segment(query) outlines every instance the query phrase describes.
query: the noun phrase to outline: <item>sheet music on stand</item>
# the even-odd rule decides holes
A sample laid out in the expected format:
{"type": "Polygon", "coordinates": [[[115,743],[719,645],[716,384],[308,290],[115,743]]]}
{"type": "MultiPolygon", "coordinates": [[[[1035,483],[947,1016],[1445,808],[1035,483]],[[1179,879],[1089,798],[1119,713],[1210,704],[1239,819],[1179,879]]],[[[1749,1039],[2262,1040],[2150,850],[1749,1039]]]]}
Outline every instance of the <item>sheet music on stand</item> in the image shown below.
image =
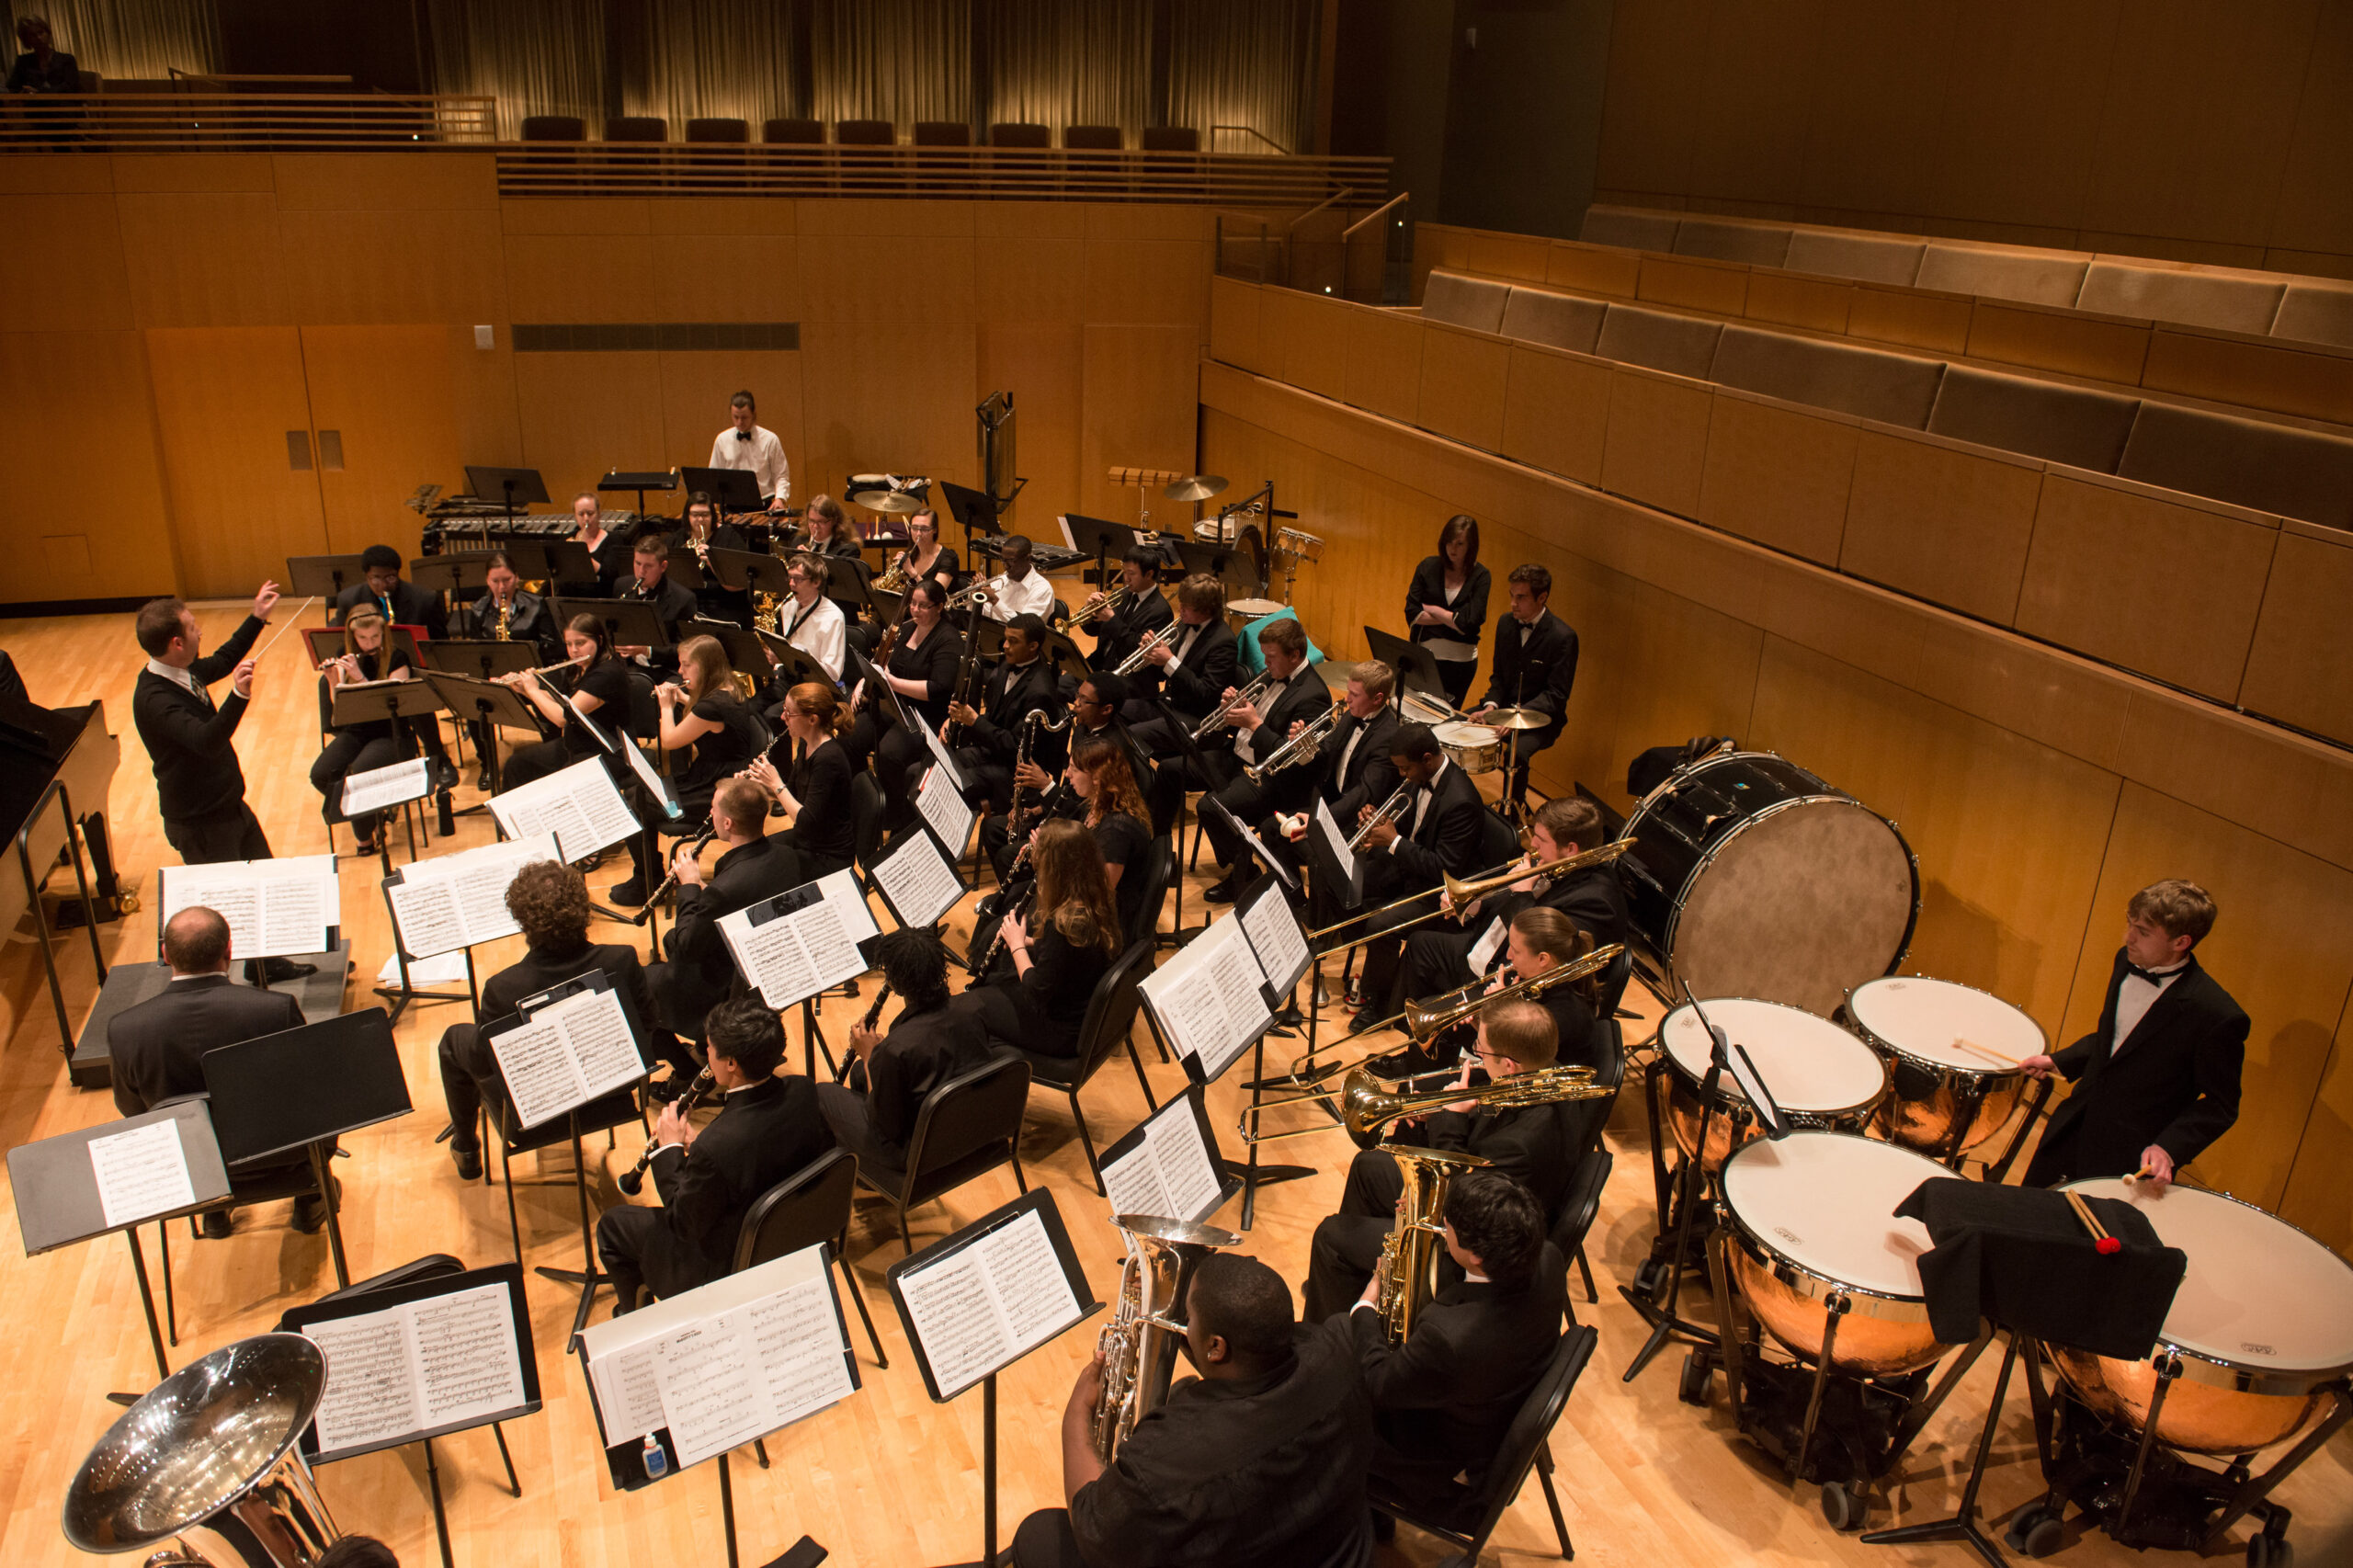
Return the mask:
{"type": "Polygon", "coordinates": [[[1243,841],[1260,864],[1267,869],[1282,885],[1296,891],[1298,884],[1295,875],[1287,864],[1268,852],[1267,846],[1255,829],[1242,821],[1212,794],[1204,794],[1202,799],[1243,841]]]}
{"type": "Polygon", "coordinates": [[[930,752],[940,767],[944,768],[956,790],[960,792],[968,786],[954,757],[943,741],[918,710],[910,707],[907,714],[923,736],[930,752]]]}
{"type": "Polygon", "coordinates": [[[8,1169],[24,1251],[29,1256],[114,1231],[192,1210],[228,1196],[229,1183],[206,1103],[199,1098],[18,1145],[8,1152],[8,1169]]]}
{"type": "Polygon", "coordinates": [[[535,861],[562,861],[562,852],[552,833],[502,841],[424,860],[395,870],[382,883],[400,950],[411,960],[423,960],[518,933],[520,927],[506,905],[506,894],[517,871],[535,861]]]}
{"type": "Polygon", "coordinates": [[[684,815],[672,782],[655,772],[639,746],[631,739],[605,732],[590,716],[579,710],[567,695],[564,699],[578,723],[610,755],[620,757],[650,799],[668,820],[676,821],[684,815]]]}
{"type": "Polygon", "coordinates": [[[926,930],[938,924],[966,890],[930,833],[904,834],[891,848],[872,861],[868,875],[902,927],[926,930]]]}
{"type": "Polygon", "coordinates": [[[1140,983],[1142,996],[1171,1044],[1185,1057],[1188,1074],[1200,1085],[1213,1082],[1274,1023],[1266,977],[1240,920],[1230,914],[1212,922],[1140,983]]]}
{"type": "Polygon", "coordinates": [[[952,860],[961,857],[977,814],[964,801],[951,773],[937,765],[926,770],[915,793],[918,815],[937,839],[943,852],[952,860]]]}
{"type": "Polygon", "coordinates": [[[653,1435],[665,1450],[671,1474],[810,1416],[857,1392],[861,1383],[823,1244],[747,1269],[582,1331],[578,1348],[613,1480],[625,1490],[646,1484],[642,1441],[653,1435]]]}
{"type": "Polygon", "coordinates": [[[1228,1176],[1206,1110],[1202,1085],[1194,1084],[1106,1150],[1098,1165],[1111,1214],[1152,1215],[1204,1222],[1242,1188],[1240,1178],[1228,1176]]]}
{"type": "Polygon", "coordinates": [[[771,1008],[781,1011],[829,987],[862,974],[870,966],[858,945],[881,934],[854,876],[847,869],[720,918],[718,924],[741,971],[771,1008]]]}
{"type": "Polygon", "coordinates": [[[432,792],[428,759],[422,756],[386,767],[345,776],[339,808],[347,819],[421,799],[432,792]]]}
{"type": "Polygon", "coordinates": [[[1327,802],[1319,798],[1314,806],[1312,831],[1318,835],[1334,865],[1347,882],[1348,896],[1346,902],[1351,905],[1362,902],[1362,870],[1350,846],[1351,834],[1344,830],[1332,815],[1327,802]]]}
{"type": "Polygon", "coordinates": [[[233,951],[239,960],[328,951],[340,921],[340,891],[334,855],[324,855],[161,868],[156,928],[160,954],[161,930],[183,908],[200,905],[216,910],[229,925],[233,951]]]}
{"type": "Polygon", "coordinates": [[[534,1413],[542,1406],[520,1264],[507,1264],[295,1308],[287,1314],[288,1326],[316,1342],[326,1354],[327,1380],[315,1416],[301,1438],[303,1452],[313,1463],[325,1463],[534,1413]]]}
{"type": "Polygon", "coordinates": [[[1313,961],[1311,947],[1281,885],[1267,877],[1238,904],[1237,915],[1278,1008],[1305,976],[1313,961]]]}
{"type": "Polygon", "coordinates": [[[519,1025],[488,1039],[523,1129],[533,1128],[641,1078],[649,1071],[621,994],[613,989],[610,977],[599,969],[518,1006],[519,1025]]]}
{"type": "Polygon", "coordinates": [[[932,1398],[945,1403],[1099,1311],[1050,1190],[1040,1187],[953,1234],[890,1267],[887,1281],[932,1398]]]}
{"type": "Polygon", "coordinates": [[[628,807],[600,759],[589,757],[549,776],[490,797],[486,803],[507,837],[520,839],[553,834],[567,862],[623,842],[642,830],[636,816],[628,807]]]}

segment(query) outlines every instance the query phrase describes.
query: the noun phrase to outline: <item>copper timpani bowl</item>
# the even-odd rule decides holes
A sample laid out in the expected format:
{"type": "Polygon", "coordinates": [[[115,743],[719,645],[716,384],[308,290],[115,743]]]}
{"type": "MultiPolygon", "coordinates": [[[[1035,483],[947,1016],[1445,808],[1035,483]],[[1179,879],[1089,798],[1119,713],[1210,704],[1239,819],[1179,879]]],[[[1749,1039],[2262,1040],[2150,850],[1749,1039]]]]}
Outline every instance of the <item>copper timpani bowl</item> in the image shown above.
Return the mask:
{"type": "MultiPolygon", "coordinates": [[[[1888,1088],[1888,1070],[1877,1056],[1847,1031],[1796,1006],[1749,997],[1701,999],[1706,1017],[1748,1053],[1788,1121],[1813,1130],[1860,1132],[1888,1088]]],[[[1693,1153],[1703,1116],[1702,1096],[1710,1050],[1709,1037],[1690,1004],[1666,1014],[1656,1035],[1664,1071],[1656,1074],[1665,1119],[1686,1156],[1693,1153]]],[[[1730,1152],[1756,1135],[1746,1096],[1727,1072],[1718,1081],[1704,1165],[1711,1172],[1720,1169],[1730,1152]]]]}
{"type": "Polygon", "coordinates": [[[1891,1090],[1873,1115],[1872,1127],[1883,1136],[1910,1148],[1940,1153],[1949,1146],[1956,1126],[1965,1121],[1956,1150],[1972,1149],[2007,1123],[2026,1093],[2027,1076],[2014,1062],[2045,1051],[2048,1040],[2032,1017],[2010,1004],[1975,987],[1919,976],[1875,979],[1855,988],[1847,997],[1847,1012],[1859,1036],[1890,1064],[1891,1090]]]}

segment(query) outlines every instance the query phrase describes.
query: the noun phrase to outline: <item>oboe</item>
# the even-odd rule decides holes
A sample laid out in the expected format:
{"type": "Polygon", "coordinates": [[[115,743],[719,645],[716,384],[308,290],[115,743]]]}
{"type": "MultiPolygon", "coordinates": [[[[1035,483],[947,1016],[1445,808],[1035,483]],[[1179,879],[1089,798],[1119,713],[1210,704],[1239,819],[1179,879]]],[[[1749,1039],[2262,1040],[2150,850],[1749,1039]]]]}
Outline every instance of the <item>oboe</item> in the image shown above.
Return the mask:
{"type": "MultiPolygon", "coordinates": [[[[635,1197],[642,1189],[644,1176],[656,1152],[657,1144],[649,1142],[633,1167],[617,1179],[617,1185],[625,1195],[635,1197]]],[[[681,1117],[690,1112],[714,1084],[710,1069],[706,1065],[697,1074],[675,1104],[681,1117]]]]}
{"type": "MultiPolygon", "coordinates": [[[[651,919],[659,902],[671,892],[679,881],[674,856],[670,871],[649,897],[644,904],[631,919],[632,924],[642,926],[651,919]]],[[[685,848],[689,856],[698,854],[717,833],[715,823],[707,821],[685,848]]]]}

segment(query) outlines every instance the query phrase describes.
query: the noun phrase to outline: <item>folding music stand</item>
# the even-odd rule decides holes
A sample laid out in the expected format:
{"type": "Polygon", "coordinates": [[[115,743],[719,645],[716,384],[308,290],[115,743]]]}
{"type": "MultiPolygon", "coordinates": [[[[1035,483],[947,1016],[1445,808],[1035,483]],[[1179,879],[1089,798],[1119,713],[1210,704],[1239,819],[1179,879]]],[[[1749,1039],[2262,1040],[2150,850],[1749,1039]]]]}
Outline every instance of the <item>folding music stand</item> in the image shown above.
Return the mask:
{"type": "Polygon", "coordinates": [[[976,534],[983,536],[993,534],[997,528],[998,504],[987,492],[974,490],[945,480],[935,481],[940,489],[941,498],[953,519],[963,528],[965,541],[969,545],[976,534]]]}
{"type": "Polygon", "coordinates": [[[722,514],[756,513],[765,511],[769,504],[759,495],[756,475],[746,470],[682,466],[677,471],[680,488],[689,495],[699,492],[707,495],[722,514]]]}
{"type": "Polygon", "coordinates": [[[543,560],[533,562],[541,570],[525,574],[528,580],[537,580],[548,583],[594,581],[598,575],[596,562],[585,545],[574,538],[538,540],[532,547],[543,560]]]}
{"type": "Polygon", "coordinates": [[[595,487],[599,493],[635,492],[638,499],[637,512],[642,517],[646,513],[645,495],[648,491],[675,492],[680,487],[677,471],[615,471],[604,473],[595,487]]]}
{"type": "Polygon", "coordinates": [[[778,679],[790,685],[806,681],[838,687],[838,683],[817,660],[775,633],[756,630],[752,634],[774,664],[778,679]]]}
{"type": "Polygon", "coordinates": [[[407,577],[413,585],[432,592],[449,594],[455,600],[462,600],[485,589],[492,551],[464,551],[414,559],[408,564],[407,577]]]}
{"type": "Polygon", "coordinates": [[[493,495],[503,496],[506,514],[510,522],[515,514],[516,504],[548,503],[551,499],[540,472],[535,469],[469,465],[464,470],[469,488],[476,497],[487,499],[493,495]]]}
{"type": "Polygon", "coordinates": [[[423,670],[467,676],[483,681],[536,668],[539,663],[539,650],[528,642],[482,639],[452,639],[428,642],[420,651],[423,670]]]}
{"type": "Polygon", "coordinates": [[[306,1148],[318,1181],[339,1287],[351,1283],[325,1144],[342,1135],[410,1113],[413,1108],[386,1010],[375,1007],[204,1052],[201,1062],[222,1160],[231,1166],[271,1154],[306,1148]]]}
{"type": "Polygon", "coordinates": [[[356,553],[288,557],[287,596],[318,597],[330,606],[347,587],[364,582],[364,556],[356,553]]]}
{"type": "Polygon", "coordinates": [[[756,676],[766,668],[767,661],[764,644],[753,631],[731,622],[710,620],[699,618],[683,625],[681,632],[709,636],[721,642],[733,670],[739,673],[756,676]]]}
{"type": "Polygon", "coordinates": [[[591,614],[602,621],[613,644],[618,647],[641,646],[663,650],[674,645],[666,627],[651,603],[637,599],[563,599],[559,602],[564,619],[574,614],[591,614]]]}
{"type": "Polygon", "coordinates": [[[1435,657],[1422,645],[1377,628],[1366,625],[1363,630],[1373,658],[1390,665],[1405,688],[1431,697],[1451,708],[1451,701],[1445,690],[1435,657]]]}
{"type": "Polygon", "coordinates": [[[712,578],[703,572],[691,549],[684,543],[683,535],[668,554],[665,571],[665,579],[691,591],[700,592],[713,585],[712,578]]]}
{"type": "Polygon", "coordinates": [[[1226,585],[1229,598],[1263,597],[1266,586],[1265,572],[1258,559],[1244,542],[1206,542],[1168,536],[1187,574],[1205,574],[1217,577],[1226,585]]]}
{"type": "Polygon", "coordinates": [[[721,585],[733,591],[789,597],[790,591],[788,580],[789,563],[765,552],[713,547],[710,551],[713,573],[721,585]]]}

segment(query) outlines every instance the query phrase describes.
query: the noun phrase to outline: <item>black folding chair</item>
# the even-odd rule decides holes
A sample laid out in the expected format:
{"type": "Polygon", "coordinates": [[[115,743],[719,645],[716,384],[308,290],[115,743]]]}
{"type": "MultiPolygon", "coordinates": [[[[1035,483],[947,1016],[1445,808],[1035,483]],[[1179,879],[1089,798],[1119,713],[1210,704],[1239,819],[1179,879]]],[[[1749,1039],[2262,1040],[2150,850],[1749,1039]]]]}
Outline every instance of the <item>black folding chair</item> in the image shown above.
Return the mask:
{"type": "MultiPolygon", "coordinates": [[[[1552,1242],[1566,1259],[1573,1260],[1584,1281],[1590,1303],[1598,1304],[1597,1287],[1587,1259],[1585,1244],[1588,1232],[1597,1217],[1599,1199],[1612,1168],[1615,1157],[1608,1149],[1597,1146],[1584,1155],[1575,1170],[1551,1233],[1552,1242]]],[[[1564,1314],[1573,1324],[1574,1321],[1564,1301],[1564,1314]]]]}
{"type": "Polygon", "coordinates": [[[1028,1062],[1007,1051],[942,1084],[928,1096],[921,1108],[908,1146],[908,1164],[904,1170],[858,1168],[857,1181],[893,1202],[906,1249],[913,1252],[909,1210],[1007,1163],[1012,1165],[1018,1189],[1028,1190],[1017,1148],[1031,1076],[1028,1062]]]}
{"type": "Polygon", "coordinates": [[[1097,984],[1078,1036],[1078,1052],[1070,1058],[1016,1051],[1029,1068],[1032,1084],[1065,1093],[1099,1194],[1104,1188],[1090,1131],[1080,1104],[1079,1092],[1116,1049],[1124,1044],[1149,1108],[1159,1109],[1131,1035],[1141,1006],[1140,981],[1154,967],[1154,945],[1149,937],[1132,943],[1097,984]]]}
{"type": "Polygon", "coordinates": [[[821,1244],[825,1247],[828,1267],[839,1267],[866,1328],[878,1367],[887,1368],[888,1361],[855,1273],[845,1261],[846,1240],[858,1174],[856,1156],[847,1150],[835,1147],[775,1185],[756,1199],[741,1224],[730,1272],[739,1272],[821,1244]]]}

